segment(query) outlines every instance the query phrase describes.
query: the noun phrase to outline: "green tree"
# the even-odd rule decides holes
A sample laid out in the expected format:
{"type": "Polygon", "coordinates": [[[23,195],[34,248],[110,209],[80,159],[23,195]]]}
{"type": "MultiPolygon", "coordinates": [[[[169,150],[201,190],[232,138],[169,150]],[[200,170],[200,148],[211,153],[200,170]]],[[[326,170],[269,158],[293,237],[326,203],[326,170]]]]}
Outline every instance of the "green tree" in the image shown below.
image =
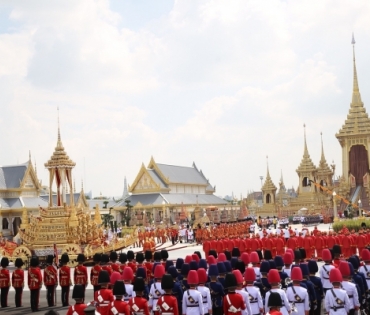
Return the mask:
{"type": "Polygon", "coordinates": [[[105,214],[101,215],[102,221],[103,224],[106,229],[110,224],[110,221],[114,220],[114,216],[110,214],[112,213],[111,212],[110,210],[108,214],[105,214]]]}
{"type": "Polygon", "coordinates": [[[125,199],[126,209],[122,211],[120,211],[122,219],[121,222],[122,226],[123,225],[126,223],[127,226],[129,226],[129,223],[131,219],[131,213],[133,206],[129,203],[131,203],[131,201],[127,199],[126,201],[125,199]]]}

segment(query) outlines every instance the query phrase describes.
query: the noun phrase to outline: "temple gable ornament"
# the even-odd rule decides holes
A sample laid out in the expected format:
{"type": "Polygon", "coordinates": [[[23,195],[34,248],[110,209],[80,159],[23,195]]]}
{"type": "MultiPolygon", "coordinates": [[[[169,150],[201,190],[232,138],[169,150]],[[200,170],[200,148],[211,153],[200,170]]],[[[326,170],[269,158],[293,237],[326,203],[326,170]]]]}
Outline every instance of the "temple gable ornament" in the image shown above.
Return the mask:
{"type": "Polygon", "coordinates": [[[141,190],[153,189],[156,188],[153,184],[152,181],[147,174],[143,174],[143,175],[140,179],[137,185],[137,188],[141,190]]]}

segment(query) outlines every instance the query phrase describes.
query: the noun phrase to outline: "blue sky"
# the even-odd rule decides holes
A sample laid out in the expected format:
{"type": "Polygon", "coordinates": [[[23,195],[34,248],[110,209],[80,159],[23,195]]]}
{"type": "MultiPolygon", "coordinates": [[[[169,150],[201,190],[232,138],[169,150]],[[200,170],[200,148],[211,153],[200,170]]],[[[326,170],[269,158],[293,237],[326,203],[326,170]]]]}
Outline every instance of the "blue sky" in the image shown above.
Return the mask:
{"type": "Polygon", "coordinates": [[[334,160],[337,166],[336,175],[341,175],[341,150],[335,135],[343,124],[349,109],[352,86],[352,56],[351,35],[355,32],[357,67],[361,94],[366,107],[370,100],[369,50],[370,46],[370,3],[363,1],[239,1],[206,0],[202,1],[139,1],[73,0],[67,1],[4,1],[0,6],[0,83],[1,107],[0,126],[2,151],[0,165],[7,165],[27,161],[29,149],[37,163],[39,177],[47,184],[47,171],[42,167],[53,152],[56,143],[57,106],[60,110],[62,139],[67,152],[77,164],[74,174],[77,184],[85,179],[85,190],[117,197],[122,193],[124,176],[132,183],[142,163],[148,164],[152,155],[157,162],[191,167],[193,160],[217,188],[217,195],[235,194],[245,196],[248,190],[260,190],[260,175],[266,176],[266,158],[268,154],[271,177],[277,186],[282,170],[286,187],[298,186],[297,168],[303,155],[303,123],[307,125],[307,141],[312,160],[317,165],[320,159],[320,132],[323,132],[325,152],[328,163],[334,160]]]}

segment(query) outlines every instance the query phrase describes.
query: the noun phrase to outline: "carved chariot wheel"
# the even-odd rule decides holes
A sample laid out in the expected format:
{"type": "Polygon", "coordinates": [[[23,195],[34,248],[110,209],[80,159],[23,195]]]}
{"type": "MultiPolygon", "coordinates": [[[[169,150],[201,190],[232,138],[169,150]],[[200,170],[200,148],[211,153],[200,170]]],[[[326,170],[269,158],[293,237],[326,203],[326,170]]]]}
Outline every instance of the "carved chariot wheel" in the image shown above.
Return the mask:
{"type": "Polygon", "coordinates": [[[24,266],[32,256],[31,250],[25,246],[22,245],[22,246],[17,247],[13,252],[11,259],[13,261],[17,260],[16,259],[16,258],[20,258],[23,260],[24,266]]]}
{"type": "Polygon", "coordinates": [[[63,249],[62,253],[67,253],[69,256],[69,261],[67,265],[70,267],[74,267],[78,265],[77,259],[77,255],[81,253],[81,249],[79,245],[75,244],[67,244],[63,249]]]}
{"type": "Polygon", "coordinates": [[[81,249],[79,245],[75,244],[67,244],[63,249],[62,253],[67,253],[69,255],[79,255],[77,254],[81,253],[81,249]]]}

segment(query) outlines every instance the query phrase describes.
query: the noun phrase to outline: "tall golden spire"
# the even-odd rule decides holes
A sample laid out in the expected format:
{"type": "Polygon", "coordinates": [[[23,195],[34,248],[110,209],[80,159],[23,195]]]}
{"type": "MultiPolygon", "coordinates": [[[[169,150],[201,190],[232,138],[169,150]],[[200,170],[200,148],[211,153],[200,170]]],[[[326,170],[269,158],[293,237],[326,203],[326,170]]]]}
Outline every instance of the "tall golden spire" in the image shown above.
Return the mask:
{"type": "Polygon", "coordinates": [[[269,170],[268,156],[266,156],[267,170],[266,178],[264,184],[262,188],[262,191],[276,191],[276,189],[277,189],[272,180],[270,175],[269,170]]]}
{"type": "Polygon", "coordinates": [[[60,128],[59,110],[59,106],[57,107],[58,115],[58,134],[57,147],[62,148],[63,146],[61,141],[60,128]]]}
{"type": "Polygon", "coordinates": [[[59,107],[57,108],[58,112],[58,136],[57,145],[53,154],[49,161],[45,163],[45,167],[48,168],[62,168],[71,169],[76,165],[69,157],[65,151],[61,140],[60,130],[59,115],[59,107]]]}
{"type": "Polygon", "coordinates": [[[317,170],[317,177],[319,181],[322,180],[324,180],[326,184],[327,185],[331,185],[332,183],[333,170],[330,168],[326,160],[324,153],[323,139],[322,132],[320,133],[321,137],[321,157],[317,170]]]}
{"type": "Polygon", "coordinates": [[[321,140],[321,156],[320,165],[322,161],[325,161],[326,163],[325,155],[324,157],[324,152],[323,141],[322,132],[320,132],[321,140]]]}
{"type": "Polygon", "coordinates": [[[361,96],[359,90],[357,73],[355,55],[355,42],[354,35],[352,32],[352,39],[351,43],[353,47],[353,85],[352,102],[351,106],[353,107],[362,105],[361,96]]]}
{"type": "Polygon", "coordinates": [[[322,132],[320,133],[321,139],[321,158],[319,164],[318,171],[319,169],[331,172],[331,170],[327,163],[324,152],[323,139],[322,132]]]}
{"type": "Polygon", "coordinates": [[[308,149],[307,145],[306,136],[306,126],[305,124],[303,125],[304,129],[304,157],[308,157],[307,156],[309,157],[308,149]]]}
{"type": "Polygon", "coordinates": [[[298,174],[302,172],[311,172],[316,170],[316,168],[310,157],[308,150],[306,138],[306,126],[305,124],[303,125],[304,129],[304,151],[302,160],[297,170],[296,170],[298,174]]]}
{"type": "Polygon", "coordinates": [[[352,101],[350,105],[349,113],[345,122],[342,127],[336,135],[336,136],[342,145],[342,140],[345,136],[357,134],[368,135],[370,132],[370,120],[362,102],[360,93],[359,89],[357,72],[355,56],[355,41],[353,33],[351,42],[353,51],[353,82],[352,101]]]}

